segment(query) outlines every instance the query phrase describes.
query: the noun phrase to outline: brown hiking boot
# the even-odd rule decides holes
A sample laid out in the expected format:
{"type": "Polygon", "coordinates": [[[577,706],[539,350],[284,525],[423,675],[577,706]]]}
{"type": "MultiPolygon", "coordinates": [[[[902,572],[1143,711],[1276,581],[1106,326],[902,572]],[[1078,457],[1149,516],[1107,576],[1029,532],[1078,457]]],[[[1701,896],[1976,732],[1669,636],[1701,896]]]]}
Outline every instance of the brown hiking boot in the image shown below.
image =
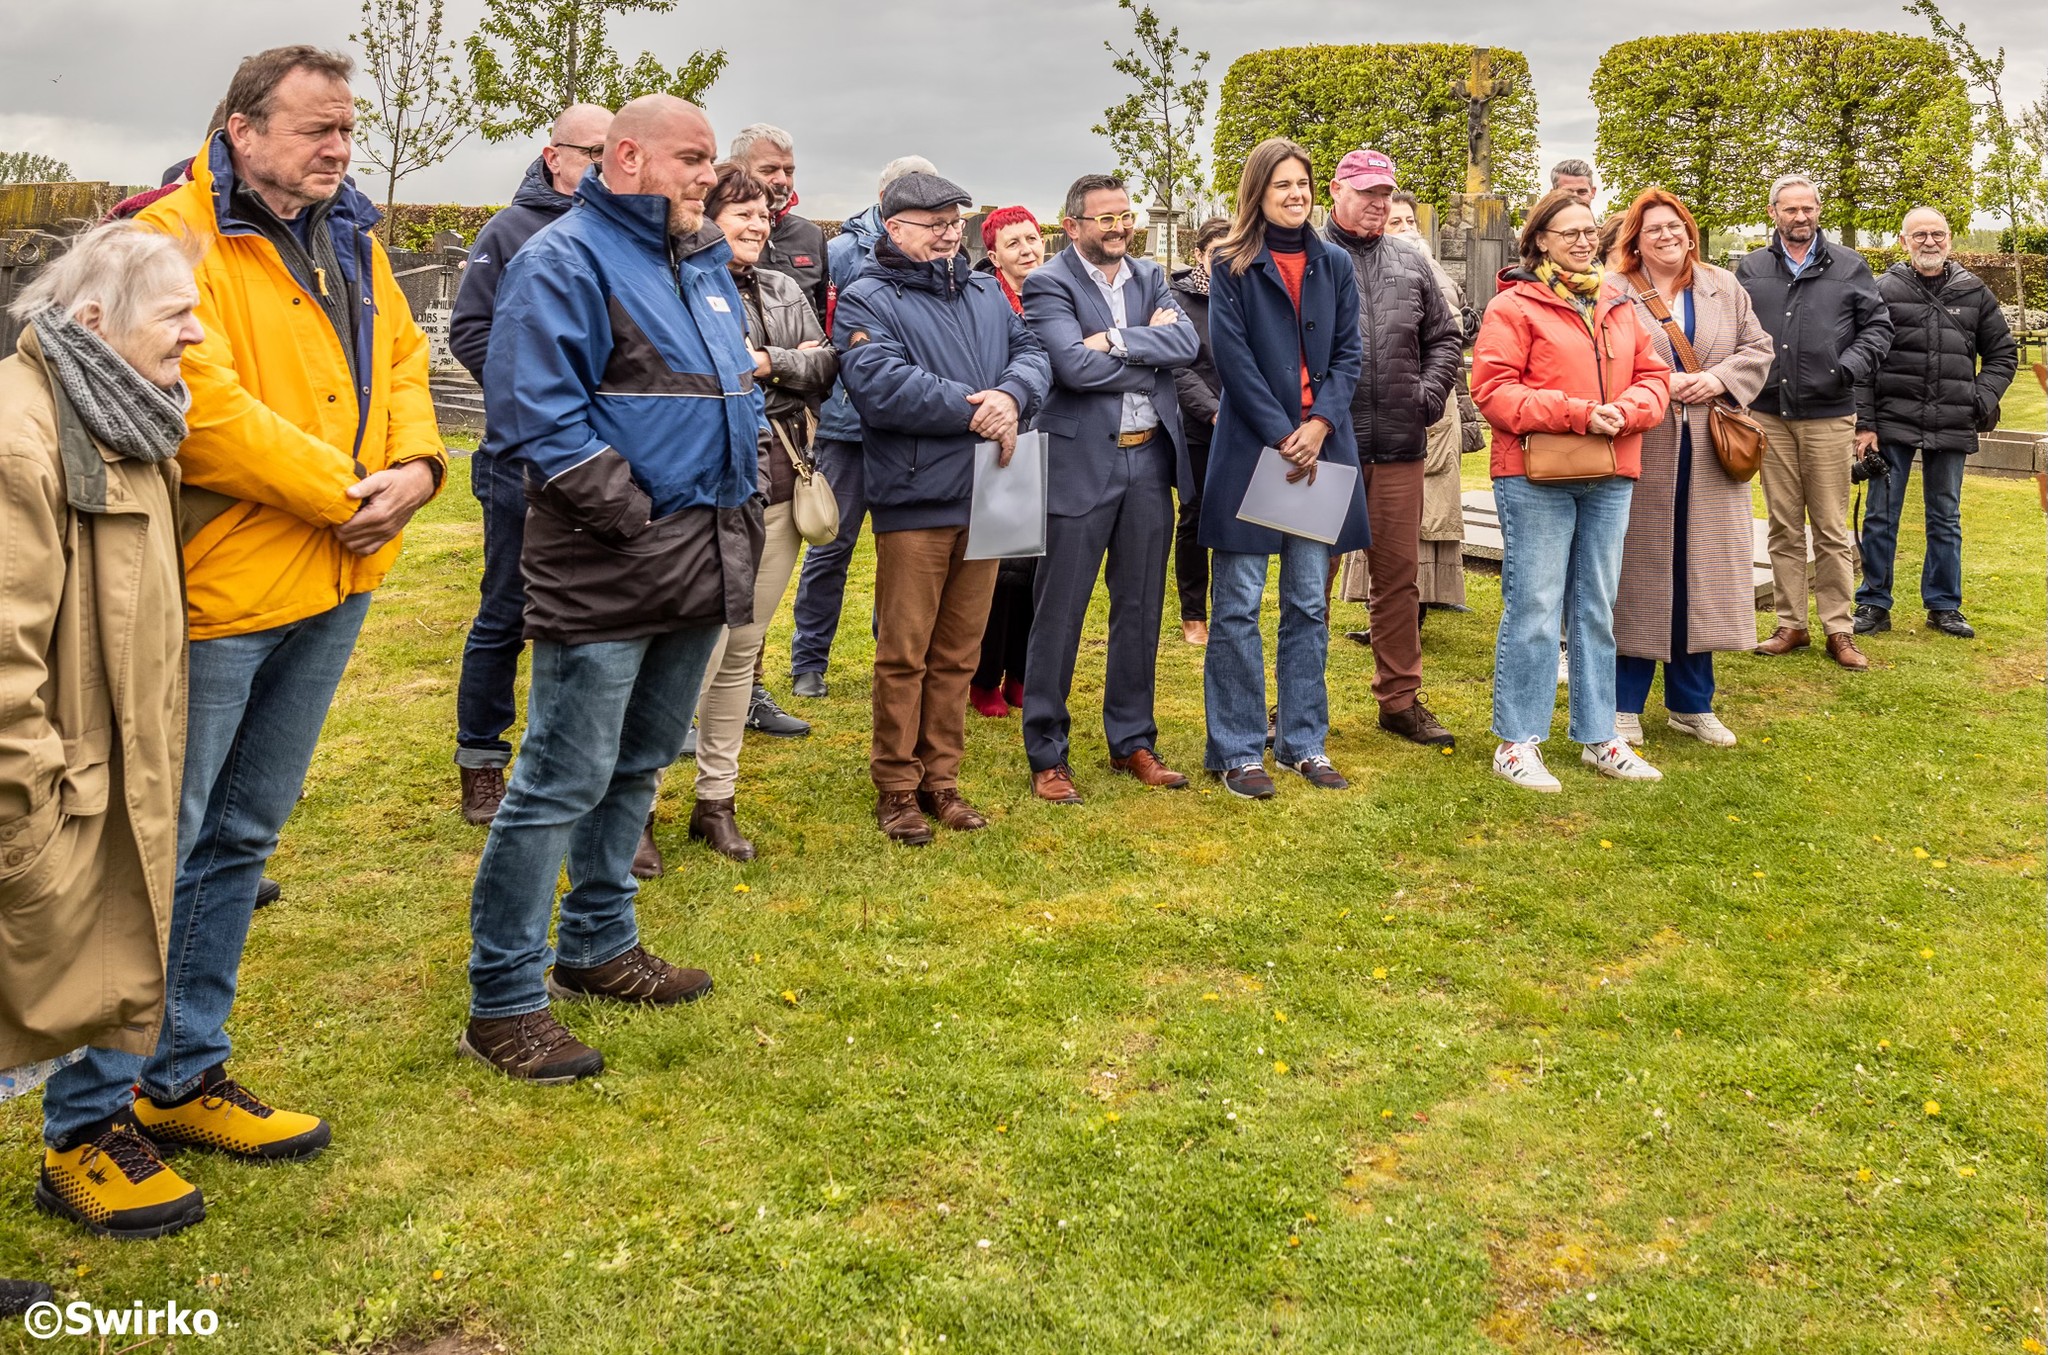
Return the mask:
{"type": "Polygon", "coordinates": [[[1839,632],[1826,636],[1826,646],[1829,656],[1844,669],[1851,671],[1866,671],[1870,662],[1859,650],[1851,632],[1839,632]]]}
{"type": "Polygon", "coordinates": [[[933,831],[920,810],[916,791],[883,791],[878,794],[876,816],[879,827],[891,841],[910,846],[928,845],[934,838],[933,831]]]}
{"type": "Polygon", "coordinates": [[[650,880],[658,878],[665,872],[665,863],[652,831],[654,819],[651,813],[636,848],[630,871],[631,875],[637,880],[650,880]]]}
{"type": "Polygon", "coordinates": [[[490,1066],[510,1077],[546,1085],[561,1085],[598,1074],[604,1067],[602,1054],[582,1043],[547,1011],[543,1010],[505,1018],[471,1018],[456,1045],[459,1054],[490,1066]]]}
{"type": "Polygon", "coordinates": [[[1808,647],[1810,643],[1809,632],[1805,627],[1778,626],[1769,638],[1757,645],[1753,651],[1757,655],[1769,657],[1781,656],[1794,650],[1808,647]]]}
{"type": "Polygon", "coordinates": [[[637,945],[611,960],[587,969],[568,966],[557,960],[546,981],[550,995],[559,999],[595,998],[638,1004],[662,1006],[694,1001],[710,992],[714,986],[711,976],[703,970],[676,967],[637,945]]]}
{"type": "Polygon", "coordinates": [[[737,829],[734,798],[721,800],[696,800],[688,823],[688,835],[691,840],[705,842],[715,851],[735,861],[752,861],[756,855],[755,846],[737,829]]]}
{"type": "Polygon", "coordinates": [[[1382,729],[1422,746],[1447,748],[1455,746],[1455,736],[1418,700],[1405,709],[1393,712],[1382,711],[1377,721],[1382,729]]]}
{"type": "Polygon", "coordinates": [[[506,781],[503,767],[492,766],[475,768],[459,767],[461,790],[461,814],[466,823],[486,826],[495,816],[506,794],[506,781]]]}
{"type": "Polygon", "coordinates": [[[985,828],[988,824],[986,817],[962,797],[955,787],[935,790],[920,790],[916,792],[916,803],[921,812],[934,818],[949,831],[970,832],[985,828]]]}
{"type": "Polygon", "coordinates": [[[1147,787],[1161,789],[1185,788],[1190,783],[1185,775],[1171,768],[1149,748],[1135,749],[1127,758],[1110,758],[1110,768],[1115,772],[1130,775],[1147,787]]]}
{"type": "Polygon", "coordinates": [[[1052,804],[1076,805],[1084,802],[1074,786],[1071,768],[1064,763],[1032,773],[1032,791],[1037,798],[1052,804]]]}

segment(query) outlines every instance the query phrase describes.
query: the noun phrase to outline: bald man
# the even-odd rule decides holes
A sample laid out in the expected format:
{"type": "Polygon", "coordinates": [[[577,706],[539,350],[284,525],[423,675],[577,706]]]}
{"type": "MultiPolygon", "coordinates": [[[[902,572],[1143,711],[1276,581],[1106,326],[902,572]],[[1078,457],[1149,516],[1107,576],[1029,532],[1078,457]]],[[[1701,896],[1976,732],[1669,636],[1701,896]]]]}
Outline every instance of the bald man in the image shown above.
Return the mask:
{"type": "MultiPolygon", "coordinates": [[[[489,427],[470,465],[472,490],[482,509],[484,548],[479,605],[465,644],[458,687],[456,751],[463,818],[473,824],[488,824],[502,800],[512,748],[506,736],[516,717],[514,690],[523,642],[524,586],[519,566],[526,510],[521,474],[502,455],[489,427]]],[[[602,156],[613,113],[597,105],[575,104],[554,119],[548,143],[528,169],[510,204],[486,222],[473,244],[450,319],[449,344],[454,355],[481,385],[499,287],[507,263],[536,232],[568,211],[585,172],[602,156]]]]}
{"type": "Polygon", "coordinates": [[[528,588],[524,631],[534,648],[527,726],[520,755],[482,853],[472,896],[471,1010],[457,1050],[517,1079],[558,1084],[597,1074],[604,1059],[553,1018],[549,997],[669,1006],[709,992],[709,974],[668,964],[639,945],[632,863],[664,769],[678,757],[720,628],[749,623],[763,526],[756,498],[758,441],[767,429],[724,234],[703,215],[717,154],[711,126],[697,108],[665,94],[631,101],[611,123],[599,174],[580,181],[574,210],[534,237],[506,268],[483,375],[489,423],[503,455],[522,470],[530,497],[521,561],[528,588]],[[547,935],[565,857],[571,887],[561,900],[554,967],[549,973],[547,935]]]}

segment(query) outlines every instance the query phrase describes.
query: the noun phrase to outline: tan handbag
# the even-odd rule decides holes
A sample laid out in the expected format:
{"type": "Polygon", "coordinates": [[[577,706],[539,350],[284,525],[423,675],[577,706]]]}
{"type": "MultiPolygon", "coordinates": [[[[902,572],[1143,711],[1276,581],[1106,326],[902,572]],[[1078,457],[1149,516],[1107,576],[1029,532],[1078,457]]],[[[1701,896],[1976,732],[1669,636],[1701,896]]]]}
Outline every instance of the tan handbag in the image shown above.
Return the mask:
{"type": "Polygon", "coordinates": [[[1542,484],[1572,483],[1596,480],[1615,476],[1617,469],[1613,440],[1605,435],[1536,432],[1523,437],[1524,474],[1531,483],[1542,484]]]}
{"type": "MultiPolygon", "coordinates": [[[[1738,483],[1750,481],[1759,470],[1766,442],[1763,429],[1746,411],[1723,399],[1716,399],[1707,406],[1708,439],[1725,473],[1738,483]]],[[[1657,292],[1649,287],[1646,278],[1631,275],[1629,280],[1641,296],[1653,317],[1661,323],[1684,370],[1697,374],[1702,368],[1695,351],[1657,292]]]]}
{"type": "Polygon", "coordinates": [[[813,462],[801,454],[780,423],[772,418],[770,424],[795,469],[795,481],[791,503],[793,523],[804,540],[813,546],[822,546],[836,540],[841,526],[836,496],[826,479],[813,462]]]}

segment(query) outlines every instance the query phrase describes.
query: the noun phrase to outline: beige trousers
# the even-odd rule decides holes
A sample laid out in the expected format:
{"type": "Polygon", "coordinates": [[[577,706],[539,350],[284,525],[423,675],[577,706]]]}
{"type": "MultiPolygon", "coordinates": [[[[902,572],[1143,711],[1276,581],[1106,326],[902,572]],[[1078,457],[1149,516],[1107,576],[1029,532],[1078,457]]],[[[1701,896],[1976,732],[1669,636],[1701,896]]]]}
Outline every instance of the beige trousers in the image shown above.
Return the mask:
{"type": "Polygon", "coordinates": [[[1768,514],[1768,548],[1773,570],[1778,625],[1808,630],[1808,527],[1812,543],[1811,589],[1824,635],[1851,632],[1854,589],[1853,544],[1848,519],[1855,426],[1853,414],[1834,418],[1789,420],[1758,411],[1754,413],[1768,439],[1759,474],[1768,514]]]}
{"type": "Polygon", "coordinates": [[[794,524],[790,502],[767,507],[764,520],[765,535],[753,602],[752,624],[727,629],[707,663],[707,679],[699,700],[695,792],[696,799],[716,801],[734,798],[746,718],[754,684],[756,662],[771,621],[792,578],[802,542],[794,524]]]}

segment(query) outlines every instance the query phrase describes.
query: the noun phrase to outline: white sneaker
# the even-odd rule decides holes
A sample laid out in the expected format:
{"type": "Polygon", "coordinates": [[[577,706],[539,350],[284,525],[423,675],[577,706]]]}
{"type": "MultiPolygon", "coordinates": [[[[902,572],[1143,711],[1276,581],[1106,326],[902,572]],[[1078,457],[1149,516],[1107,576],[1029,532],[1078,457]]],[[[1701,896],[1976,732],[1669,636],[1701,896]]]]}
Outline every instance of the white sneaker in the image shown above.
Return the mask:
{"type": "Polygon", "coordinates": [[[1562,686],[1568,685],[1569,675],[1569,655],[1567,650],[1561,649],[1559,659],[1557,673],[1557,685],[1562,686]]]}
{"type": "Polygon", "coordinates": [[[1497,746],[1493,761],[1493,770],[1496,775],[1527,789],[1546,793],[1562,791],[1562,783],[1549,772],[1542,760],[1537,741],[1531,740],[1518,743],[1504,743],[1497,746]]]}
{"type": "Polygon", "coordinates": [[[1696,714],[1670,713],[1667,723],[1671,729],[1691,736],[1706,744],[1718,747],[1734,747],[1738,738],[1712,712],[1696,714]]]}
{"type": "Polygon", "coordinates": [[[1632,746],[1641,746],[1644,741],[1640,713],[1617,712],[1615,720],[1616,735],[1632,746]]]}
{"type": "Polygon", "coordinates": [[[1582,761],[1604,776],[1623,780],[1653,782],[1662,780],[1662,774],[1640,756],[1620,737],[1603,743],[1586,745],[1582,753],[1582,761]]]}

